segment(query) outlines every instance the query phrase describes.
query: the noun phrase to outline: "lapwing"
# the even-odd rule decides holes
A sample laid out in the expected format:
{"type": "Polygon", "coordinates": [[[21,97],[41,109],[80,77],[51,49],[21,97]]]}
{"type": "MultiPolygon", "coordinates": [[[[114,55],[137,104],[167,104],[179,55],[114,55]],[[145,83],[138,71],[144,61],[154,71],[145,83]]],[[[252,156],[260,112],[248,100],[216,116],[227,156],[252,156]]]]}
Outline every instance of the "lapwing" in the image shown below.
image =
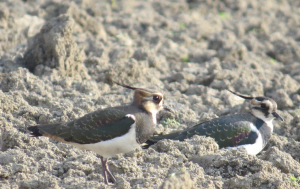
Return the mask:
{"type": "Polygon", "coordinates": [[[146,148],[162,139],[166,139],[177,140],[182,141],[195,135],[199,135],[208,136],[214,138],[218,144],[220,148],[227,148],[229,149],[234,148],[245,147],[248,153],[254,155],[258,154],[266,145],[271,136],[273,129],[273,124],[272,122],[274,118],[278,118],[283,121],[282,117],[277,113],[277,103],[273,99],[266,97],[251,97],[242,95],[232,91],[229,91],[234,94],[244,99],[251,100],[250,107],[251,111],[247,113],[241,113],[218,118],[205,122],[199,124],[185,130],[172,133],[171,134],[155,136],[148,140],[143,147],[146,148]]]}
{"type": "Polygon", "coordinates": [[[124,87],[135,91],[134,93],[133,102],[129,105],[106,108],[97,110],[75,120],[66,123],[48,124],[44,124],[27,127],[31,131],[31,135],[36,137],[43,136],[47,137],[66,143],[70,144],[80,149],[93,151],[100,155],[101,159],[103,176],[106,184],[109,184],[109,181],[115,183],[116,181],[107,164],[107,159],[117,154],[130,152],[143,143],[153,135],[157,121],[156,114],[161,110],[173,111],[164,105],[164,97],[161,92],[149,89],[141,88],[137,88],[120,84],[115,82],[115,83],[124,87]]]}

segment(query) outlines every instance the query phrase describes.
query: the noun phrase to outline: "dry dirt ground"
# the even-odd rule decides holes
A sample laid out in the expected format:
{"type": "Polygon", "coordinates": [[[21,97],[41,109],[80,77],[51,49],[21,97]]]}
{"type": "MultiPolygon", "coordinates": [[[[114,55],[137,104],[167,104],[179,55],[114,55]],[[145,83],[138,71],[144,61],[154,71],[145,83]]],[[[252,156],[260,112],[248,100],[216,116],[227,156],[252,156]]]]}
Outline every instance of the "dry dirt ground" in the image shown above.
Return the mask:
{"type": "Polygon", "coordinates": [[[126,1],[114,0],[101,1],[89,0],[62,1],[57,0],[2,0],[0,4],[0,76],[1,80],[0,101],[1,146],[0,159],[0,188],[26,188],[30,189],[59,188],[205,188],[298,188],[300,183],[295,180],[300,176],[300,84],[300,1],[292,0],[161,0],[130,0],[126,1]],[[166,95],[166,103],[175,110],[175,114],[163,112],[159,114],[156,134],[167,133],[188,127],[206,120],[225,115],[248,111],[249,104],[242,99],[231,94],[225,89],[230,89],[248,95],[264,95],[272,98],[278,103],[279,113],[285,120],[284,122],[274,121],[275,126],[273,136],[264,150],[256,156],[247,155],[244,150],[219,150],[213,139],[197,136],[184,142],[172,141],[162,141],[146,150],[138,149],[133,152],[111,158],[108,163],[117,180],[116,186],[105,186],[101,172],[101,162],[95,153],[78,150],[68,145],[44,137],[36,138],[29,137],[26,127],[42,123],[52,123],[65,122],[77,118],[97,109],[129,103],[132,99],[132,91],[111,84],[111,79],[137,87],[156,87],[166,95]]]}

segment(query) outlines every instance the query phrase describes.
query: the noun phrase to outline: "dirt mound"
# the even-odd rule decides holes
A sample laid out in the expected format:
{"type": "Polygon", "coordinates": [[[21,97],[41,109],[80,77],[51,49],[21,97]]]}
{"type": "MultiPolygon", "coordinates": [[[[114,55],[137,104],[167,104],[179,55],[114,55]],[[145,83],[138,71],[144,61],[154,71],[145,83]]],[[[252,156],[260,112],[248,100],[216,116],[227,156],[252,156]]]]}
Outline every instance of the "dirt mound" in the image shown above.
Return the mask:
{"type": "Polygon", "coordinates": [[[298,188],[300,184],[297,180],[300,175],[300,101],[299,2],[288,0],[203,1],[188,0],[161,1],[157,0],[141,1],[132,0],[128,1],[117,0],[107,1],[84,0],[70,1],[43,1],[35,0],[27,1],[12,0],[0,2],[0,78],[0,137],[0,188],[258,188],[298,188]],[[132,152],[111,158],[108,163],[117,180],[117,184],[112,187],[104,185],[100,160],[95,153],[82,151],[65,144],[44,137],[31,138],[25,127],[42,123],[54,123],[70,121],[97,109],[129,103],[132,98],[132,91],[111,84],[112,79],[129,85],[159,88],[166,96],[166,104],[177,111],[173,114],[163,112],[158,115],[157,134],[162,133],[166,134],[217,117],[249,110],[249,104],[225,90],[230,89],[244,94],[258,96],[262,95],[271,97],[278,103],[279,113],[285,120],[284,122],[274,121],[274,134],[265,149],[256,156],[247,155],[243,149],[230,151],[219,148],[213,139],[197,136],[183,142],[163,140],[146,150],[138,149],[132,152]]]}

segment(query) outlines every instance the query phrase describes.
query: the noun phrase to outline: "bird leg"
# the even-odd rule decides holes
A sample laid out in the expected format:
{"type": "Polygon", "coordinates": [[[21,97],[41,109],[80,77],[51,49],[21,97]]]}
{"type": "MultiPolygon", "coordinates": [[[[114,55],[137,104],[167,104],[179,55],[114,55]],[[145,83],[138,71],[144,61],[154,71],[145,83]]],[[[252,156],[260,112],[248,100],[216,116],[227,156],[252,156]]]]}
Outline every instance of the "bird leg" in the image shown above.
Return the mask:
{"type": "Polygon", "coordinates": [[[106,170],[111,182],[114,183],[116,183],[116,180],[114,176],[111,172],[108,166],[107,165],[107,170],[106,170]]]}
{"type": "Polygon", "coordinates": [[[111,173],[107,164],[107,159],[102,157],[100,157],[102,165],[102,171],[105,183],[106,184],[108,185],[109,183],[108,178],[109,176],[109,180],[113,183],[117,182],[116,181],[116,180],[112,173],[111,173]]]}

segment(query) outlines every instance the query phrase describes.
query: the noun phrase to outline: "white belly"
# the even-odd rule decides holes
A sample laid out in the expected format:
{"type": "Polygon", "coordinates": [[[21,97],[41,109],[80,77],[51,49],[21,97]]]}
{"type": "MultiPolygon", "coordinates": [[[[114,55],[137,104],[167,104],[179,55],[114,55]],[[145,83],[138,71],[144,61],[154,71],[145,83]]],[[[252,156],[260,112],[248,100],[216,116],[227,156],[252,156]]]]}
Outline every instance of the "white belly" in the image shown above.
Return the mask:
{"type": "Polygon", "coordinates": [[[137,148],[139,145],[136,140],[136,124],[134,123],[131,127],[128,133],[122,136],[114,138],[110,140],[100,142],[91,144],[83,144],[69,143],[76,147],[83,150],[88,150],[93,151],[98,154],[105,158],[108,158],[117,154],[130,152],[137,148]]]}
{"type": "Polygon", "coordinates": [[[243,147],[245,148],[248,154],[253,155],[257,155],[262,149],[263,148],[262,143],[256,143],[254,144],[249,144],[243,145],[236,147],[227,147],[227,149],[235,149],[243,147]]]}

